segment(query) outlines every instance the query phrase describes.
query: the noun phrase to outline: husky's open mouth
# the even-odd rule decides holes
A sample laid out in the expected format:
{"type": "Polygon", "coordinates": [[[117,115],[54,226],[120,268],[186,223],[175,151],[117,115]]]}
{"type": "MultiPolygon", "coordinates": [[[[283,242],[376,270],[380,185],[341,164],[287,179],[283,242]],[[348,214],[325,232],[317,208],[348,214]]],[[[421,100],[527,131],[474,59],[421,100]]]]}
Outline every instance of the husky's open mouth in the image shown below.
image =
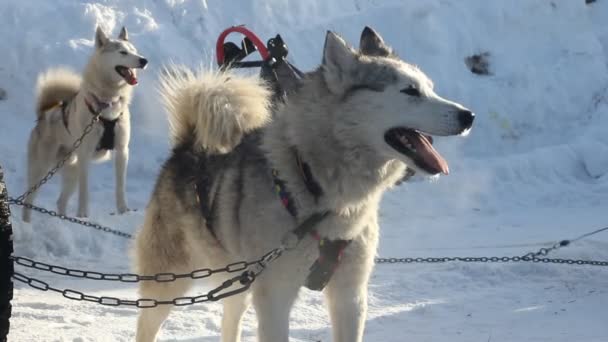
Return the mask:
{"type": "Polygon", "coordinates": [[[138,82],[134,70],[130,68],[122,66],[116,66],[115,69],[118,74],[130,85],[136,85],[138,82]]]}
{"type": "Polygon", "coordinates": [[[390,129],[385,133],[384,138],[387,144],[400,153],[412,159],[416,166],[424,170],[433,175],[440,173],[448,174],[449,170],[447,162],[432,146],[433,138],[415,130],[402,127],[396,127],[390,129]]]}

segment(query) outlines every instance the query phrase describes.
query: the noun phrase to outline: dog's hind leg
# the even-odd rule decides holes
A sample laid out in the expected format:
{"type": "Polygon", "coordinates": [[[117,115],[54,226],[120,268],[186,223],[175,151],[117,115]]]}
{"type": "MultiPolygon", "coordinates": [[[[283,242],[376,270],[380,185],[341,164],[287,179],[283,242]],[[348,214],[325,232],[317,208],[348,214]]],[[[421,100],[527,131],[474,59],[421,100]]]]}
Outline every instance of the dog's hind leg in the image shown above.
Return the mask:
{"type": "MultiPolygon", "coordinates": [[[[162,209],[155,193],[147,208],[143,228],[138,232],[135,242],[135,253],[136,273],[143,275],[152,275],[160,273],[184,273],[191,272],[193,267],[190,256],[185,245],[184,235],[178,228],[180,223],[174,215],[179,216],[179,213],[174,212],[173,207],[167,209],[164,204],[162,209]],[[165,217],[162,213],[167,213],[170,217],[165,217]]],[[[145,281],[140,282],[139,293],[141,298],[167,301],[180,297],[189,289],[192,282],[191,278],[183,278],[168,282],[145,281]]],[[[146,308],[140,310],[137,326],[136,342],[150,342],[155,341],[156,336],[162,324],[169,314],[172,307],[171,305],[160,305],[154,308],[146,308]]]]}
{"type": "Polygon", "coordinates": [[[78,165],[75,163],[66,163],[62,171],[62,188],[61,193],[57,201],[58,213],[62,215],[66,215],[67,204],[71,196],[75,191],[78,180],[78,165]]]}
{"type": "MultiPolygon", "coordinates": [[[[31,160],[28,164],[28,183],[27,187],[28,191],[39,181],[44,177],[46,169],[41,165],[40,161],[35,161],[31,160]]],[[[31,209],[24,207],[22,212],[23,216],[22,219],[26,222],[31,222],[31,209]]],[[[33,204],[37,194],[37,190],[32,192],[27,196],[25,198],[24,202],[27,204],[33,204]]]]}
{"type": "Polygon", "coordinates": [[[127,204],[125,193],[125,188],[129,150],[128,147],[122,147],[124,148],[117,149],[115,153],[115,170],[116,186],[115,190],[116,194],[116,205],[118,213],[121,214],[126,212],[129,210],[127,204]]]}
{"type": "Polygon", "coordinates": [[[89,190],[88,181],[88,176],[90,164],[90,160],[89,156],[84,153],[80,153],[78,156],[78,168],[79,190],[78,204],[77,217],[87,217],[88,215],[89,190]]]}
{"type": "MultiPolygon", "coordinates": [[[[138,319],[136,337],[136,342],[154,342],[162,324],[168,316],[172,308],[172,305],[160,305],[154,308],[141,309],[138,319]]],[[[171,300],[182,296],[190,288],[192,280],[188,279],[179,279],[175,281],[163,283],[151,282],[142,282],[139,291],[141,298],[161,300],[171,300]]]]}
{"type": "Polygon", "coordinates": [[[228,297],[222,300],[223,304],[223,314],[221,330],[221,342],[241,342],[241,324],[243,315],[249,306],[251,301],[251,295],[247,293],[228,297]]]}
{"type": "MultiPolygon", "coordinates": [[[[51,153],[43,154],[45,153],[37,153],[38,138],[34,135],[38,132],[33,131],[30,140],[28,148],[28,160],[27,169],[28,175],[27,177],[28,181],[27,189],[28,191],[40,181],[50,169],[52,164],[50,159],[51,153]]],[[[27,222],[31,222],[31,209],[24,207],[22,214],[23,221],[27,222]]],[[[26,195],[24,202],[27,204],[33,204],[38,191],[34,191],[27,196],[26,195]]]]}

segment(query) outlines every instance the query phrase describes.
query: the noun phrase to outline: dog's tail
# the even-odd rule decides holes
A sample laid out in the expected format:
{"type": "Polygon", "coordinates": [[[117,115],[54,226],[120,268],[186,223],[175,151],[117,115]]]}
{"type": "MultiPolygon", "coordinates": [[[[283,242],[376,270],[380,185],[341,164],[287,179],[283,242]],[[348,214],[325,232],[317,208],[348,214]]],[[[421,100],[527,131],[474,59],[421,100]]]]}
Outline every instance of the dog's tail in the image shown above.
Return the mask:
{"type": "Polygon", "coordinates": [[[211,153],[227,153],[239,144],[244,134],[263,126],[271,120],[270,103],[271,92],[262,80],[256,76],[246,76],[238,75],[230,71],[219,71],[201,70],[194,72],[185,67],[172,65],[168,67],[161,73],[159,91],[169,116],[169,121],[172,143],[174,147],[192,143],[194,149],[201,150],[211,153]]]}
{"type": "Polygon", "coordinates": [[[78,93],[81,83],[83,77],[71,70],[66,68],[53,68],[38,76],[36,90],[37,97],[36,110],[38,120],[43,118],[45,112],[61,103],[62,102],[70,99],[78,93]]]}

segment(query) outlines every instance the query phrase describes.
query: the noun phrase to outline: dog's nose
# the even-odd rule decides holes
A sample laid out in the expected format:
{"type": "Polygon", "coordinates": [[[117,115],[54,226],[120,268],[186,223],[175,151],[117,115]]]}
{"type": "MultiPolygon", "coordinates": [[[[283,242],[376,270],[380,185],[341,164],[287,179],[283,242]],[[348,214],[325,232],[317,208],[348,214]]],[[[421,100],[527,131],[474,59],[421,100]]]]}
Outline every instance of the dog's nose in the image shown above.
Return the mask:
{"type": "Polygon", "coordinates": [[[475,114],[469,110],[462,110],[458,112],[458,119],[460,123],[464,129],[468,129],[472,127],[473,122],[475,118],[475,114]]]}
{"type": "Polygon", "coordinates": [[[145,68],[147,66],[148,62],[148,60],[144,58],[140,58],[140,60],[139,60],[141,68],[145,68]]]}

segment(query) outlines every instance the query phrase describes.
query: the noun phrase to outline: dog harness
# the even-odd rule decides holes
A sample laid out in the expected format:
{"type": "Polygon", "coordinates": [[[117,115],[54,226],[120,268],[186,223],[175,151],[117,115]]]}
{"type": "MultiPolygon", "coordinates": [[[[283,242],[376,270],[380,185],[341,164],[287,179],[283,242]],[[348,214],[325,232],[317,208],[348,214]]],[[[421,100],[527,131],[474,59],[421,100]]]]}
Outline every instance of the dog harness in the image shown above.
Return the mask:
{"type": "MultiPolygon", "coordinates": [[[[319,291],[323,290],[330,280],[339,264],[343,255],[345,248],[350,244],[351,240],[331,240],[320,236],[314,225],[327,216],[328,212],[316,213],[312,215],[293,232],[301,239],[307,234],[318,242],[319,256],[310,268],[305,284],[306,287],[312,290],[319,291]],[[311,224],[313,220],[315,224],[311,224]]],[[[276,169],[272,169],[272,175],[275,191],[280,199],[281,203],[290,214],[297,219],[297,210],[291,195],[287,189],[284,181],[279,177],[279,173],[276,169]]],[[[297,152],[295,152],[297,164],[307,189],[314,197],[316,202],[323,194],[322,189],[313,176],[309,165],[303,161],[297,152]]]]}
{"type": "MultiPolygon", "coordinates": [[[[97,151],[104,150],[113,150],[115,146],[115,133],[114,129],[116,124],[121,117],[123,113],[121,112],[114,120],[110,120],[101,116],[98,117],[100,122],[103,126],[103,133],[98,144],[96,148],[97,151]]],[[[108,103],[102,102],[97,99],[95,95],[91,94],[94,99],[97,105],[95,106],[88,101],[86,96],[84,101],[90,113],[95,116],[99,115],[104,109],[111,105],[108,103]],[[95,111],[95,107],[99,108],[95,111]]]]}

